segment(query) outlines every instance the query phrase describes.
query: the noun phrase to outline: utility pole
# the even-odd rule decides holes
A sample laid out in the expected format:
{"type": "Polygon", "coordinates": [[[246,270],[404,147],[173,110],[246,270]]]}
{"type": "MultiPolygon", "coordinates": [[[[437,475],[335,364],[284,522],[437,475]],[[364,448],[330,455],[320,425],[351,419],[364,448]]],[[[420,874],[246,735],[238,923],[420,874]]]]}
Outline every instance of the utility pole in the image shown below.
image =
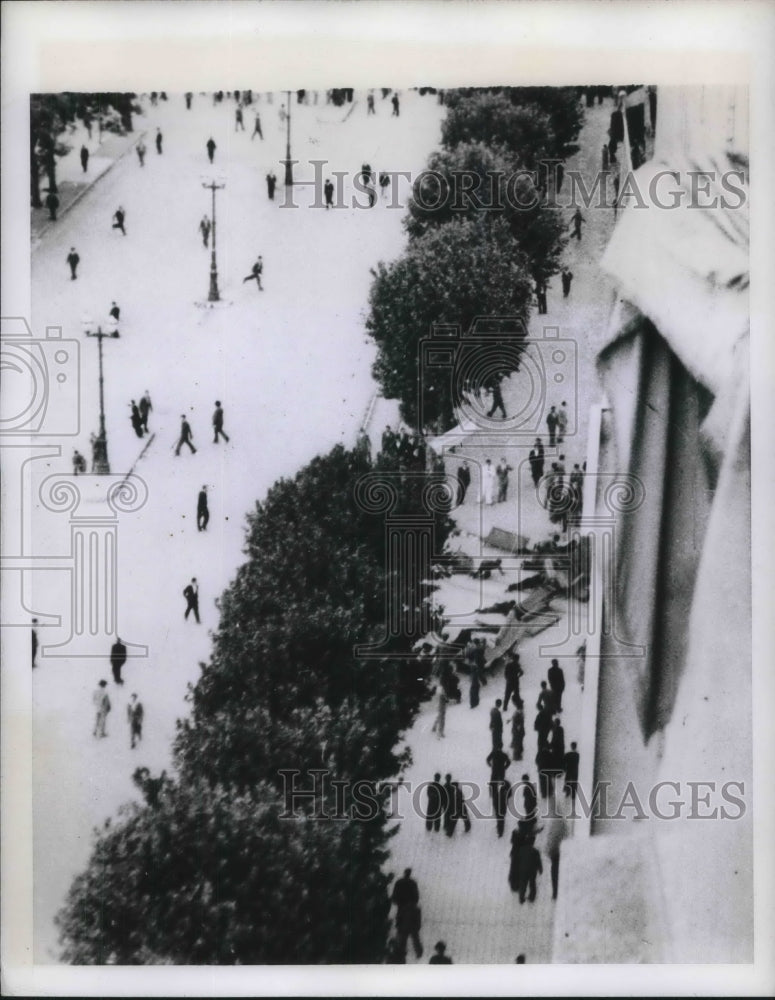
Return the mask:
{"type": "MultiPolygon", "coordinates": [[[[99,376],[100,420],[99,435],[92,442],[92,472],[99,474],[110,474],[105,422],[104,399],[103,352],[102,342],[105,337],[115,338],[119,337],[118,330],[108,331],[103,331],[99,325],[96,331],[92,331],[87,328],[85,332],[87,337],[98,338],[99,376]]],[[[90,320],[86,322],[87,327],[92,324],[90,320]]]]}
{"type": "Polygon", "coordinates": [[[216,256],[216,204],[215,191],[225,187],[225,182],[217,183],[214,179],[208,182],[202,182],[203,187],[211,190],[212,196],[212,244],[208,301],[212,302],[216,302],[220,300],[218,285],[217,263],[216,256]]]}

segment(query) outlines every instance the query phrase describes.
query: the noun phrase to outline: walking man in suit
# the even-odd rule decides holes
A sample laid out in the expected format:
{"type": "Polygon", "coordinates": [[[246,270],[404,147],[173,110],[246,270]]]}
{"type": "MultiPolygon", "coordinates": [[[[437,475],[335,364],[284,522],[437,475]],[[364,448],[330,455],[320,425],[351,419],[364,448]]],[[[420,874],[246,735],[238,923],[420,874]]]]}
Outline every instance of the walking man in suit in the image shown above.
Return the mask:
{"type": "Polygon", "coordinates": [[[226,442],[229,442],[229,437],[223,429],[224,414],[220,401],[216,400],[215,403],[215,410],[213,414],[212,421],[214,432],[214,438],[213,443],[218,443],[219,436],[222,436],[226,442]]]}
{"type": "Polygon", "coordinates": [[[198,531],[202,531],[206,530],[209,519],[209,512],[207,494],[207,486],[203,485],[198,495],[197,506],[197,527],[198,531]]]}
{"type": "Polygon", "coordinates": [[[192,578],[191,583],[187,585],[183,592],[186,602],[186,610],[184,616],[184,620],[188,619],[189,614],[193,611],[196,622],[200,624],[198,593],[198,583],[196,578],[192,578]]]}
{"type": "Polygon", "coordinates": [[[180,435],[175,451],[175,455],[179,457],[181,448],[184,444],[188,446],[193,454],[198,450],[193,445],[192,440],[193,434],[190,426],[184,414],[180,416],[182,421],[180,435]]]}

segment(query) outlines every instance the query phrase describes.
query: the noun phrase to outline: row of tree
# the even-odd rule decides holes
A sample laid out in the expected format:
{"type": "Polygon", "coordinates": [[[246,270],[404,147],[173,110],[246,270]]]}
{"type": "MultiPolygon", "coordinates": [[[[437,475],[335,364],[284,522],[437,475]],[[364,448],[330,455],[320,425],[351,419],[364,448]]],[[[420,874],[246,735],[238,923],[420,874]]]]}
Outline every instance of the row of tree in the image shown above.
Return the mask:
{"type": "MultiPolygon", "coordinates": [[[[386,652],[380,660],[357,658],[354,647],[381,641],[386,625],[386,594],[402,582],[406,620],[427,594],[429,568],[400,582],[388,564],[384,514],[372,513],[354,486],[365,474],[377,472],[394,494],[395,515],[419,512],[429,477],[403,469],[397,457],[379,456],[375,462],[362,445],[350,452],[340,447],[308,464],[293,480],[279,481],[248,518],[246,560],[219,601],[220,619],[210,660],[189,692],[190,716],[178,722],[173,776],[135,772],[144,801],[128,804],[98,832],[88,868],[75,879],[58,921],[65,960],[76,964],[213,963],[361,963],[382,961],[388,928],[389,880],[383,869],[391,830],[382,810],[361,807],[365,792],[378,802],[383,782],[397,775],[407,758],[397,746],[422,697],[412,662],[386,652]],[[313,790],[310,769],[326,771],[311,796],[289,801],[288,789],[313,790]]],[[[433,524],[437,552],[452,528],[444,503],[433,524]]],[[[416,637],[408,627],[392,648],[403,653],[416,637]]]]}
{"type": "Polygon", "coordinates": [[[444,93],[448,111],[442,126],[442,147],[429,158],[428,170],[417,179],[404,224],[410,239],[405,253],[391,264],[380,264],[374,271],[367,328],[379,348],[373,372],[386,397],[399,399],[403,418],[421,431],[441,433],[455,424],[456,387],[453,367],[428,366],[421,345],[431,335],[435,324],[453,324],[464,334],[477,316],[508,316],[526,322],[534,284],[558,273],[568,225],[551,201],[557,166],[573,152],[584,114],[575,88],[495,88],[488,90],[457,90],[444,93]]]}
{"type": "Polygon", "coordinates": [[[123,132],[133,132],[133,114],[141,111],[133,93],[98,93],[90,94],[62,92],[60,93],[32,94],[30,98],[30,164],[31,204],[35,209],[42,206],[40,187],[41,177],[46,177],[48,191],[57,193],[56,161],[70,151],[71,147],[66,140],[68,132],[79,119],[91,134],[92,122],[99,129],[105,128],[123,132]]]}

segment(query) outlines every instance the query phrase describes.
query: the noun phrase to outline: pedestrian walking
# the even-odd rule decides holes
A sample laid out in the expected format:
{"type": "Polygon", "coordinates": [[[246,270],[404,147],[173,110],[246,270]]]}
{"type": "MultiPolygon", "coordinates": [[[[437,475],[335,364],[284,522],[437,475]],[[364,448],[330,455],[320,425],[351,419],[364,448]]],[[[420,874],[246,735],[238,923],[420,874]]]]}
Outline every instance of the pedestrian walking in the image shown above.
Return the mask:
{"type": "Polygon", "coordinates": [[[547,681],[541,681],[539,693],[536,706],[539,711],[546,709],[552,716],[556,710],[556,706],[554,696],[552,690],[547,685],[547,681]]]}
{"type": "Polygon", "coordinates": [[[73,475],[86,474],[86,461],[84,456],[77,450],[74,450],[72,459],[73,465],[73,475]]]}
{"type": "Polygon", "coordinates": [[[120,309],[115,301],[111,301],[111,308],[109,311],[109,318],[114,321],[115,327],[115,331],[117,335],[118,332],[118,326],[120,318],[120,309]]]}
{"type": "Polygon", "coordinates": [[[218,443],[219,436],[222,436],[228,443],[230,439],[223,429],[224,415],[220,400],[215,400],[215,409],[212,418],[212,423],[214,430],[214,436],[213,443],[218,443]]]}
{"type": "Polygon", "coordinates": [[[37,632],[38,618],[32,618],[31,639],[31,663],[33,670],[37,665],[36,661],[38,646],[39,645],[37,632]]]}
{"type": "Polygon", "coordinates": [[[496,830],[498,838],[503,836],[508,797],[509,785],[506,779],[506,771],[511,763],[510,758],[502,749],[494,748],[486,758],[486,762],[491,769],[490,780],[490,789],[494,812],[496,819],[496,830]]]}
{"type": "Polygon", "coordinates": [[[573,278],[573,274],[569,269],[565,268],[561,273],[561,281],[563,293],[563,297],[567,298],[570,292],[571,285],[573,278]]]}
{"type": "Polygon", "coordinates": [[[533,479],[533,485],[537,487],[544,473],[544,447],[541,438],[536,438],[535,443],[531,449],[528,458],[530,465],[530,474],[533,479]]]}
{"type": "Polygon", "coordinates": [[[552,728],[553,719],[551,710],[543,707],[537,714],[534,723],[534,730],[537,734],[539,748],[547,745],[549,734],[552,728]]]}
{"type": "Polygon", "coordinates": [[[444,738],[445,734],[444,729],[445,729],[446,707],[449,700],[442,684],[440,682],[437,686],[437,714],[434,722],[431,731],[437,734],[439,738],[444,738]]]}
{"type": "Polygon", "coordinates": [[[208,497],[207,492],[207,486],[203,485],[198,495],[197,504],[197,527],[198,531],[202,531],[206,530],[209,519],[208,497]]]}
{"type": "Polygon", "coordinates": [[[514,705],[517,709],[522,706],[522,701],[520,693],[520,678],[524,673],[520,663],[520,657],[518,653],[512,652],[507,659],[504,670],[504,677],[506,684],[503,702],[504,711],[508,710],[511,699],[513,698],[514,705]]]}
{"type": "Polygon", "coordinates": [[[142,741],[142,730],[144,715],[144,708],[136,693],[133,693],[127,706],[127,717],[130,729],[130,748],[134,749],[137,741],[142,741]]]}
{"type": "Polygon", "coordinates": [[[573,510],[576,513],[580,514],[582,510],[583,500],[583,484],[584,476],[578,463],[575,463],[569,477],[570,489],[571,489],[573,510]]]}
{"type": "Polygon", "coordinates": [[[175,451],[175,455],[179,457],[181,448],[185,443],[190,449],[193,455],[197,450],[192,442],[193,433],[185,415],[181,415],[181,425],[180,436],[175,451]]]}
{"type": "Polygon", "coordinates": [[[551,406],[546,418],[546,422],[549,436],[549,446],[554,447],[556,443],[556,433],[559,420],[555,406],[551,406]]]}
{"type": "Polygon", "coordinates": [[[136,435],[140,438],[142,438],[144,434],[141,415],[135,400],[131,400],[131,423],[136,435]]]}
{"type": "Polygon", "coordinates": [[[193,93],[191,92],[186,92],[184,96],[185,97],[186,107],[187,110],[190,110],[192,101],[193,93]]]}
{"type": "Polygon", "coordinates": [[[276,186],[277,179],[275,173],[271,171],[266,175],[267,191],[269,200],[274,200],[274,194],[276,186]]]}
{"type": "Polygon", "coordinates": [[[444,811],[443,803],[445,794],[443,785],[441,783],[441,777],[440,773],[435,773],[433,781],[428,784],[427,793],[426,828],[427,832],[440,832],[442,818],[444,811]]]}
{"type": "Polygon", "coordinates": [[[496,376],[491,381],[490,386],[492,393],[492,405],[490,410],[486,416],[493,417],[495,411],[500,409],[503,419],[507,419],[507,416],[503,399],[501,387],[501,382],[500,378],[496,376]]]}
{"type": "Polygon", "coordinates": [[[240,130],[244,131],[243,113],[242,109],[239,105],[235,110],[235,131],[240,130]]]}
{"type": "Polygon", "coordinates": [[[419,935],[421,927],[421,910],[419,904],[419,890],[416,882],[411,878],[412,868],[406,868],[402,877],[395,882],[390,900],[396,907],[396,915],[395,920],[397,936],[400,948],[406,950],[407,939],[411,938],[414,950],[418,959],[422,957],[423,948],[419,935]]]}
{"type": "Polygon", "coordinates": [[[49,218],[52,222],[57,220],[57,213],[60,203],[59,199],[56,193],[50,190],[45,199],[45,205],[49,212],[49,218]]]}
{"type": "Polygon", "coordinates": [[[501,709],[502,702],[501,699],[497,699],[493,708],[491,709],[489,726],[491,733],[493,749],[502,749],[503,743],[503,719],[501,709]]]}
{"type": "Polygon", "coordinates": [[[564,729],[561,724],[559,718],[555,718],[549,736],[549,747],[553,756],[554,763],[556,771],[562,771],[564,766],[565,750],[565,740],[564,729]]]}
{"type": "Polygon", "coordinates": [[[77,269],[80,259],[75,247],[71,247],[70,251],[66,259],[71,271],[71,280],[76,280],[77,276],[77,269]]]}
{"type": "Polygon", "coordinates": [[[393,108],[392,112],[392,116],[398,117],[400,113],[399,100],[398,95],[395,93],[391,99],[392,106],[393,108]]]}
{"type": "Polygon", "coordinates": [[[509,472],[513,471],[513,467],[509,466],[504,456],[502,457],[496,468],[496,475],[498,486],[498,502],[505,502],[507,497],[509,478],[509,472]]]}
{"type": "Polygon", "coordinates": [[[538,314],[547,314],[547,297],[546,299],[547,283],[542,279],[536,280],[535,290],[538,308],[538,314]]]}
{"type": "Polygon", "coordinates": [[[200,624],[199,611],[199,590],[198,583],[196,578],[192,578],[190,583],[183,589],[183,595],[186,600],[186,609],[184,615],[184,620],[187,620],[190,613],[193,612],[196,622],[200,624]]]}
{"type": "Polygon", "coordinates": [[[114,681],[118,686],[123,684],[121,672],[127,658],[127,650],[121,639],[117,635],[115,643],[111,646],[110,658],[111,668],[114,681]]]}
{"type": "Polygon", "coordinates": [[[136,147],[136,151],[138,158],[140,166],[143,168],[146,151],[146,147],[141,139],[138,143],[136,147]]]}
{"type": "Polygon", "coordinates": [[[538,875],[543,873],[543,869],[540,855],[531,838],[529,842],[520,844],[517,850],[517,886],[520,904],[524,904],[526,895],[529,902],[533,902],[537,894],[536,880],[538,875]]]}
{"type": "Polygon", "coordinates": [[[554,789],[554,784],[557,773],[554,755],[551,747],[548,742],[538,748],[535,760],[538,776],[539,791],[542,799],[547,799],[554,789]]]}
{"type": "Polygon", "coordinates": [[[211,230],[211,223],[208,216],[205,214],[199,224],[199,229],[202,239],[204,248],[208,248],[209,244],[209,238],[211,230]]]}
{"type": "Polygon", "coordinates": [[[610,166],[610,162],[609,149],[607,144],[603,144],[602,148],[601,159],[601,164],[603,173],[607,173],[610,166]]]}
{"type": "Polygon", "coordinates": [[[557,900],[558,890],[561,845],[567,834],[565,818],[557,810],[556,803],[552,794],[549,805],[548,814],[544,822],[544,849],[550,863],[550,867],[552,891],[552,899],[557,900]]]}
{"type": "Polygon", "coordinates": [[[375,115],[375,108],[374,97],[372,93],[367,94],[367,115],[375,115]]]}
{"type": "Polygon", "coordinates": [[[139,403],[139,409],[142,427],[144,432],[148,434],[148,424],[149,414],[152,409],[152,405],[150,396],[148,390],[146,389],[139,403]]]}
{"type": "MultiPolygon", "coordinates": [[[[260,115],[256,110],[254,120],[254,129],[251,136],[251,142],[253,139],[257,133],[263,142],[263,136],[261,124],[260,115]]],[[[270,194],[270,198],[274,197],[270,194]]]]}
{"type": "Polygon", "coordinates": [[[125,217],[125,213],[122,207],[120,205],[113,216],[113,221],[112,228],[120,229],[123,235],[126,235],[126,231],[124,225],[125,217]]]}
{"type": "Polygon", "coordinates": [[[525,734],[524,719],[524,713],[522,707],[518,707],[515,711],[512,717],[511,724],[511,747],[514,761],[518,761],[522,759],[524,750],[524,738],[525,734]]]}
{"type": "Polygon", "coordinates": [[[107,716],[111,710],[111,705],[109,697],[106,690],[107,683],[104,679],[99,681],[98,686],[94,692],[92,698],[96,713],[93,735],[99,738],[103,738],[107,736],[106,729],[106,724],[107,716]]]}
{"type": "Polygon", "coordinates": [[[562,712],[562,697],[565,687],[565,682],[564,673],[557,659],[552,659],[550,667],[547,672],[548,682],[553,696],[555,712],[562,712]]]}
{"type": "Polygon", "coordinates": [[[457,469],[458,492],[458,505],[463,505],[471,480],[471,472],[469,464],[467,460],[463,460],[462,465],[457,469]]]}
{"type": "Polygon", "coordinates": [[[581,236],[581,227],[585,220],[578,206],[572,218],[573,228],[573,234],[580,242],[581,236]]]}
{"type": "Polygon", "coordinates": [[[386,194],[386,190],[390,183],[390,174],[386,172],[381,172],[379,176],[380,194],[386,194]]]}
{"type": "Polygon", "coordinates": [[[495,471],[489,458],[485,460],[485,464],[482,470],[482,478],[480,502],[488,505],[492,505],[494,501],[495,471]]]}
{"type": "Polygon", "coordinates": [[[575,806],[576,795],[578,786],[579,764],[580,759],[576,742],[571,742],[570,749],[565,755],[563,763],[563,769],[565,773],[565,780],[563,789],[565,796],[570,796],[572,805],[575,806]]]}
{"type": "Polygon", "coordinates": [[[480,699],[480,691],[481,677],[478,665],[474,662],[471,663],[469,693],[469,704],[472,709],[478,707],[480,699]]]}
{"type": "Polygon", "coordinates": [[[155,139],[155,143],[157,151],[157,154],[161,155],[163,150],[162,151],[163,137],[160,128],[157,127],[155,139]]]}
{"type": "Polygon", "coordinates": [[[214,155],[216,148],[216,144],[211,136],[206,144],[207,152],[210,164],[214,162],[214,155]]]}
{"type": "MultiPolygon", "coordinates": [[[[434,947],[434,953],[429,960],[429,964],[453,964],[452,959],[446,955],[446,945],[444,941],[438,941],[434,947]]],[[[371,99],[373,104],[373,96],[371,99]]]]}
{"type": "Polygon", "coordinates": [[[325,206],[327,210],[334,207],[333,200],[334,190],[334,186],[329,177],[324,184],[325,206]]]}
{"type": "Polygon", "coordinates": [[[90,154],[88,149],[86,145],[82,145],[80,152],[80,159],[82,167],[83,172],[86,173],[88,169],[88,163],[90,154]]]}
{"type": "Polygon", "coordinates": [[[263,263],[262,258],[260,255],[253,265],[250,274],[243,278],[243,283],[253,280],[257,281],[257,286],[259,290],[263,290],[261,282],[261,277],[263,269],[263,263]]]}

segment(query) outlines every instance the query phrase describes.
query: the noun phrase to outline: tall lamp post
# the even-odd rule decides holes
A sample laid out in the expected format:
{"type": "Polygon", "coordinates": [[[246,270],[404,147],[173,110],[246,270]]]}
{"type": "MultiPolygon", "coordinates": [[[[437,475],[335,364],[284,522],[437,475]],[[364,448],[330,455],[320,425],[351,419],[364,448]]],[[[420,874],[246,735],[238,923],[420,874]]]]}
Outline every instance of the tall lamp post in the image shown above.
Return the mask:
{"type": "Polygon", "coordinates": [[[287,132],[285,170],[285,186],[293,186],[293,177],[290,142],[291,116],[291,90],[287,91],[287,114],[286,118],[287,132]]]}
{"type": "Polygon", "coordinates": [[[202,182],[203,187],[211,190],[212,196],[212,244],[208,301],[213,302],[221,301],[218,288],[218,281],[216,251],[216,203],[215,194],[216,190],[221,189],[225,187],[225,182],[218,183],[214,179],[202,182]]]}
{"type": "Polygon", "coordinates": [[[92,320],[84,320],[85,336],[97,338],[98,342],[99,374],[100,420],[100,427],[98,436],[94,438],[92,444],[93,472],[99,474],[110,474],[105,423],[104,400],[103,351],[102,342],[105,337],[116,338],[120,335],[115,327],[109,330],[102,331],[101,326],[97,326],[96,330],[90,329],[93,325],[92,320]]]}

